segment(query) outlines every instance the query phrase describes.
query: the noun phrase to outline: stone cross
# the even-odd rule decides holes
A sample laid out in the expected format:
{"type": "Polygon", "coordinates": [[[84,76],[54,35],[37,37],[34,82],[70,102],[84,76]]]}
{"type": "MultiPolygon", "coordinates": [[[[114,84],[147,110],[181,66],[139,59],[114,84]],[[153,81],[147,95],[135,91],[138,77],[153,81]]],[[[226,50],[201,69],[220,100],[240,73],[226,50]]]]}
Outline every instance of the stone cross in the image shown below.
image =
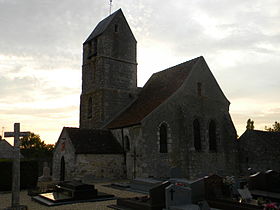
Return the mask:
{"type": "Polygon", "coordinates": [[[5,132],[4,135],[6,137],[14,137],[14,149],[13,168],[12,195],[12,208],[17,209],[19,209],[20,205],[19,203],[20,199],[20,142],[19,137],[27,136],[31,133],[29,132],[20,132],[20,123],[14,123],[14,132],[5,132]]]}

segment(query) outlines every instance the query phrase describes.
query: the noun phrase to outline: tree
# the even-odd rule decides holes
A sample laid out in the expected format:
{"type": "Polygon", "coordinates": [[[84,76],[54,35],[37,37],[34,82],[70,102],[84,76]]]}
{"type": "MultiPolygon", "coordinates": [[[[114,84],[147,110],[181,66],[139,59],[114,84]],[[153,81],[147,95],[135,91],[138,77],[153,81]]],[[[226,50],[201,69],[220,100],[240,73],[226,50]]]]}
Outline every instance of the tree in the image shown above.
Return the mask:
{"type": "Polygon", "coordinates": [[[276,121],[275,122],[272,126],[272,129],[271,127],[267,128],[267,126],[265,126],[265,130],[272,132],[280,132],[280,123],[276,121]]]}
{"type": "Polygon", "coordinates": [[[30,133],[30,135],[23,137],[20,139],[21,143],[20,149],[22,154],[25,158],[35,159],[40,158],[44,158],[51,157],[54,147],[54,145],[50,144],[45,144],[45,142],[41,140],[40,136],[38,134],[30,133]]]}
{"type": "Polygon", "coordinates": [[[246,129],[249,130],[254,130],[254,121],[250,119],[249,120],[248,118],[247,123],[246,129]]]}

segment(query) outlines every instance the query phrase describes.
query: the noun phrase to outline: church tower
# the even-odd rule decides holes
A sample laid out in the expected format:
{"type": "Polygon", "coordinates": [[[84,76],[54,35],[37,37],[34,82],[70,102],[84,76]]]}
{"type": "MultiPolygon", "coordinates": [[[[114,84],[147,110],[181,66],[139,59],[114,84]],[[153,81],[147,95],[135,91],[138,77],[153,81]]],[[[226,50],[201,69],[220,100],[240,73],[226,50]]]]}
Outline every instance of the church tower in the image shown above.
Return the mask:
{"type": "Polygon", "coordinates": [[[102,128],[105,124],[109,122],[133,100],[137,89],[137,79],[136,40],[125,18],[121,9],[118,10],[100,22],[83,44],[82,86],[82,91],[80,99],[80,128],[102,128]]]}

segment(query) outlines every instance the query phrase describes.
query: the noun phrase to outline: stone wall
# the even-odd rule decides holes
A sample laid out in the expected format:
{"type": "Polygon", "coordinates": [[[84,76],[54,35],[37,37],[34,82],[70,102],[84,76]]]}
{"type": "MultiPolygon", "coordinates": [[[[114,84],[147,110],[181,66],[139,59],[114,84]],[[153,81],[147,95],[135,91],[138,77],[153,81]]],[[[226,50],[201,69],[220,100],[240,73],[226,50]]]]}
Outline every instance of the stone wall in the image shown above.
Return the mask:
{"type": "Polygon", "coordinates": [[[113,154],[78,154],[76,159],[75,168],[76,169],[73,173],[73,176],[79,179],[83,179],[85,177],[89,177],[95,179],[102,179],[104,178],[109,179],[113,179],[124,178],[124,164],[123,155],[113,154]]]}
{"type": "Polygon", "coordinates": [[[269,132],[261,131],[247,131],[240,137],[239,141],[239,153],[240,169],[241,173],[245,175],[249,173],[248,168],[251,168],[253,172],[263,171],[270,170],[280,171],[280,163],[279,159],[280,155],[280,133],[277,138],[271,138],[271,135],[273,136],[276,134],[272,133],[270,136],[269,132]],[[259,134],[265,134],[263,135],[257,135],[259,134]]]}
{"type": "Polygon", "coordinates": [[[113,19],[102,34],[95,38],[97,41],[97,54],[93,56],[89,56],[89,48],[94,46],[89,43],[85,43],[83,49],[82,85],[82,91],[80,105],[80,128],[100,128],[106,124],[134,99],[137,89],[137,72],[136,49],[136,41],[122,13],[120,13],[113,19]],[[93,114],[90,118],[87,114],[90,107],[88,107],[88,101],[91,96],[93,100],[92,107],[93,114]]]}
{"type": "Polygon", "coordinates": [[[127,173],[129,178],[134,176],[143,177],[153,176],[156,177],[170,177],[170,169],[174,167],[181,168],[183,175],[188,178],[195,178],[213,173],[217,173],[223,175],[230,175],[238,173],[237,158],[237,151],[236,132],[228,111],[229,109],[229,102],[225,97],[212,74],[206,64],[198,66],[196,68],[178,91],[143,120],[142,119],[141,125],[113,131],[118,140],[122,137],[121,133],[130,137],[132,150],[127,152],[127,156],[126,160],[127,166],[127,173]],[[167,124],[167,135],[168,153],[160,153],[159,148],[159,137],[160,139],[159,128],[162,123],[167,124]],[[215,122],[216,128],[217,151],[210,151],[209,146],[209,125],[211,121],[215,122]],[[200,124],[201,144],[201,151],[196,151],[194,145],[193,122],[197,118],[200,124]],[[198,81],[202,84],[202,95],[198,96],[196,90],[196,85],[198,81]],[[135,161],[134,155],[137,156],[135,161]]]}
{"type": "Polygon", "coordinates": [[[67,134],[64,129],[63,129],[58,141],[57,141],[53,155],[52,176],[54,181],[58,181],[60,180],[61,166],[61,161],[62,157],[64,157],[65,163],[65,180],[69,180],[73,179],[73,174],[75,170],[75,159],[76,159],[75,155],[75,151],[73,146],[67,134]]]}

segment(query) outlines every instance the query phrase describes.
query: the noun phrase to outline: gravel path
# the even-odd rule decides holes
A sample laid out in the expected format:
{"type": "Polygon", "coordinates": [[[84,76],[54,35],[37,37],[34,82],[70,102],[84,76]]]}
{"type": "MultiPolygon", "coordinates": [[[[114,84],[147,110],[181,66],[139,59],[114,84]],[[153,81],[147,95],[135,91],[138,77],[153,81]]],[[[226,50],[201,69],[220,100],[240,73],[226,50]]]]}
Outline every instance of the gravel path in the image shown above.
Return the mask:
{"type": "MultiPolygon", "coordinates": [[[[21,201],[20,202],[21,205],[26,205],[28,206],[28,210],[78,210],[82,209],[91,210],[103,210],[112,209],[107,207],[107,205],[114,204],[116,204],[116,200],[103,201],[99,202],[91,202],[72,204],[63,205],[59,206],[49,207],[42,205],[36,202],[31,200],[31,197],[27,195],[27,191],[21,191],[20,196],[21,201]]],[[[120,190],[110,188],[102,186],[102,185],[111,184],[109,183],[97,183],[99,184],[94,184],[98,191],[103,192],[114,195],[117,197],[128,197],[143,196],[143,194],[131,192],[120,190]]],[[[11,204],[11,193],[3,193],[1,194],[0,195],[0,210],[4,208],[9,207],[11,204]]]]}

